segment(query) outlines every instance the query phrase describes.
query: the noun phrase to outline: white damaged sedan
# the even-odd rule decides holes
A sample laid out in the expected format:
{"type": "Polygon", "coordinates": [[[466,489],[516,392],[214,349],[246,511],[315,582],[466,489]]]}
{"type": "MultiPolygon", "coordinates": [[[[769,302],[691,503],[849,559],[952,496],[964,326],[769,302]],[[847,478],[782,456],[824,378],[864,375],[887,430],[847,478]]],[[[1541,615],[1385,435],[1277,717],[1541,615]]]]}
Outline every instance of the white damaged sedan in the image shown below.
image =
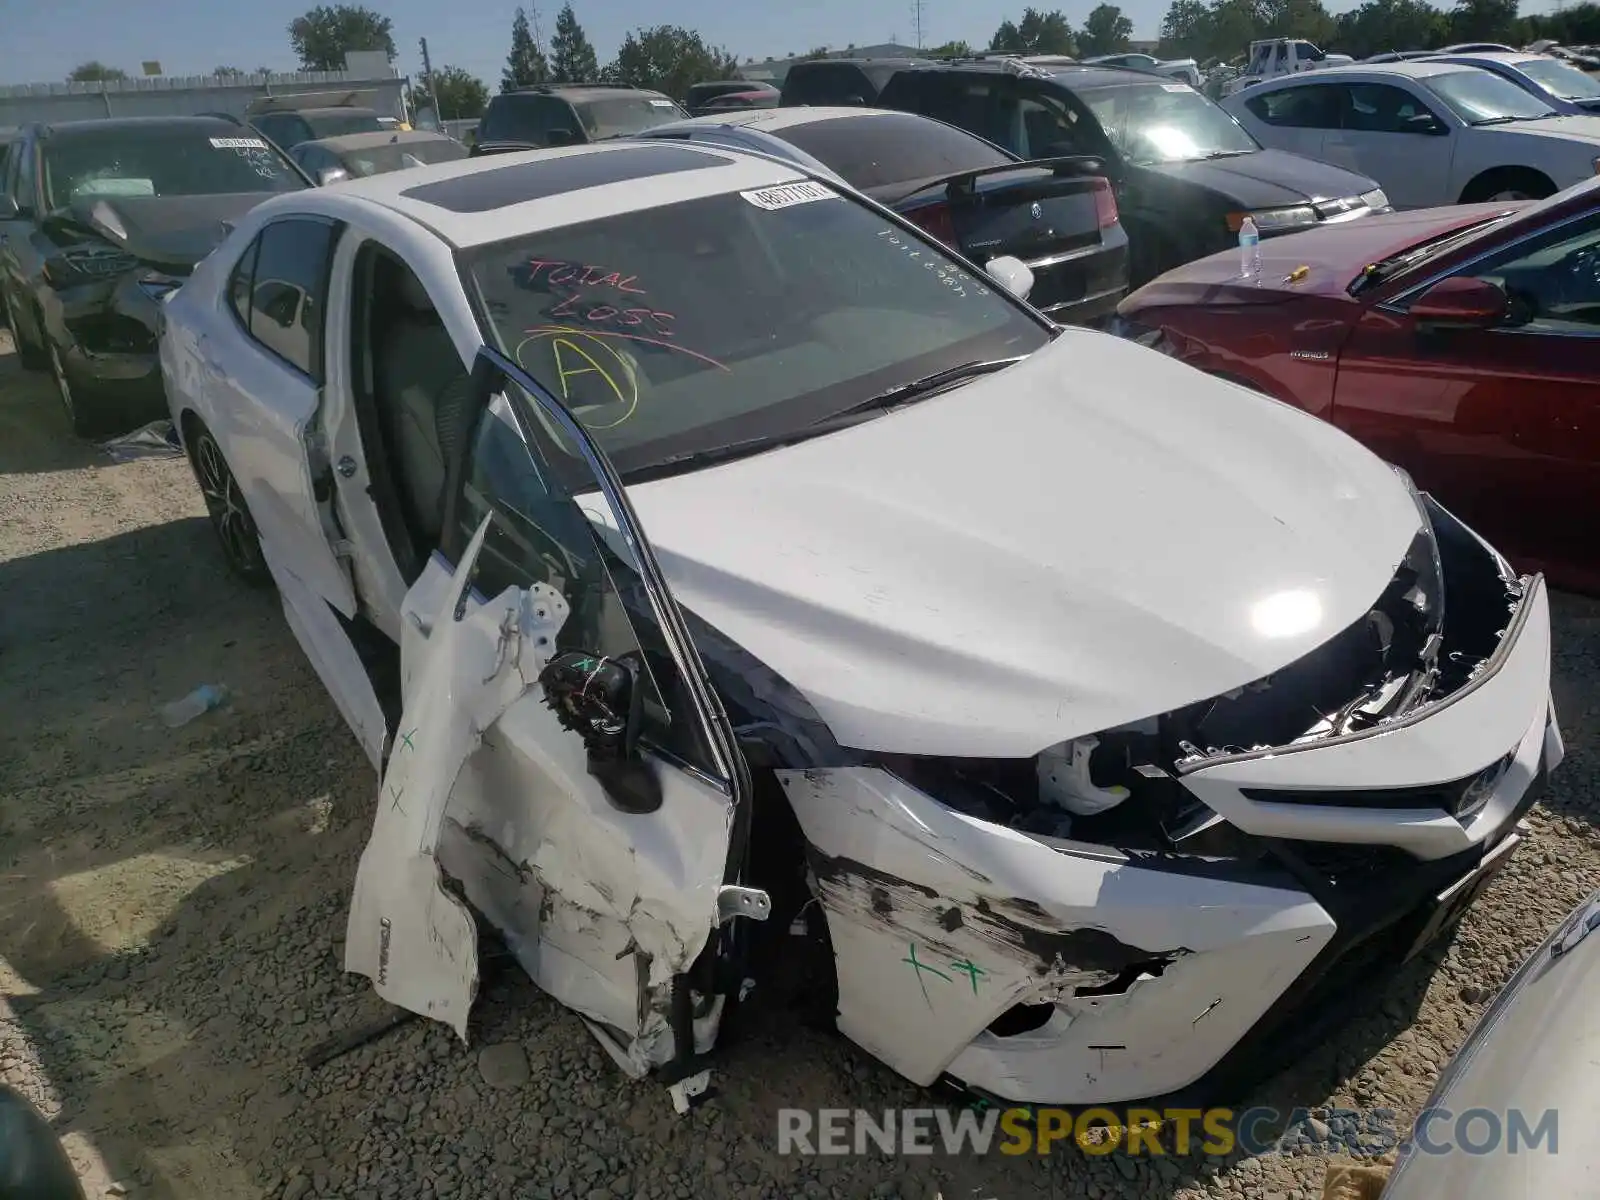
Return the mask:
{"type": "MultiPolygon", "coordinates": [[[[284,196],[253,209],[167,304],[160,352],[173,413],[232,569],[278,589],[291,627],[381,775],[372,833],[354,883],[345,960],[390,1001],[468,1032],[481,932],[496,932],[538,985],[579,1014],[625,1072],[662,1079],[682,1107],[703,1091],[722,1020],[742,998],[812,1010],[904,1076],[1011,1102],[1081,1105],[1193,1095],[1227,1099],[1320,1032],[1361,984],[1380,979],[1456,920],[1517,846],[1519,820],[1564,752],[1551,703],[1548,595],[1401,475],[1331,426],[1112,336],[1057,328],[893,214],[788,164],[707,146],[617,143],[455,162],[284,196]]],[[[1025,292],[1026,270],[1000,260],[989,271],[1025,292]]]]}

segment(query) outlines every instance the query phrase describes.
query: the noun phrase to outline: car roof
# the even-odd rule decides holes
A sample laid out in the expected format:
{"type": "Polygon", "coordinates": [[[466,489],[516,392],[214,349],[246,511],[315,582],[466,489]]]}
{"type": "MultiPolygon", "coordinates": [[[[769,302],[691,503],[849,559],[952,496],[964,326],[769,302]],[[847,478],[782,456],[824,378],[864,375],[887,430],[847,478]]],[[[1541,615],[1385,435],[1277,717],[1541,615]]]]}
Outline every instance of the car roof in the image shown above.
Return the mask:
{"type": "Polygon", "coordinates": [[[338,187],[292,192],[265,202],[257,210],[263,217],[320,211],[336,217],[350,204],[382,206],[416,222],[459,249],[531,233],[705,197],[798,182],[807,177],[794,167],[756,155],[699,143],[641,140],[602,142],[567,148],[521,151],[433,164],[341,182],[338,187]]]}
{"type": "Polygon", "coordinates": [[[1267,80],[1234,94],[1231,98],[1245,97],[1268,90],[1281,90],[1286,87],[1306,85],[1329,80],[1369,77],[1374,79],[1403,78],[1418,80],[1476,69],[1468,65],[1434,60],[1412,60],[1377,64],[1365,63],[1344,64],[1267,80]]]}
{"type": "Polygon", "coordinates": [[[933,60],[911,60],[907,69],[917,71],[994,74],[1021,74],[1024,78],[1052,79],[1071,90],[1121,85],[1158,84],[1163,81],[1149,72],[1102,64],[1051,62],[1051,56],[1019,57],[1003,57],[944,62],[933,60]]]}
{"type": "Polygon", "coordinates": [[[513,92],[501,94],[507,96],[532,95],[549,95],[572,101],[588,101],[605,98],[630,97],[667,98],[663,93],[649,89],[598,84],[559,84],[555,85],[538,85],[520,88],[513,92]]]}
{"type": "Polygon", "coordinates": [[[1514,66],[1549,58],[1547,55],[1522,52],[1491,52],[1487,51],[1450,53],[1442,51],[1424,61],[1453,62],[1471,64],[1486,62],[1514,66]]]}
{"type": "Polygon", "coordinates": [[[433,131],[415,130],[381,130],[308,140],[300,145],[326,148],[336,154],[365,150],[384,145],[395,144],[403,145],[424,142],[453,141],[445,134],[433,131]]]}
{"type": "Polygon", "coordinates": [[[226,118],[217,116],[132,116],[43,122],[36,123],[36,127],[47,136],[70,136],[93,133],[137,133],[142,130],[164,127],[191,128],[197,132],[209,130],[236,137],[242,132],[249,132],[239,124],[226,118]]]}
{"type": "Polygon", "coordinates": [[[913,120],[923,119],[914,114],[892,110],[860,107],[798,106],[788,108],[736,110],[677,121],[658,128],[700,128],[736,125],[753,128],[769,133],[776,133],[785,129],[833,120],[887,116],[913,120]]]}

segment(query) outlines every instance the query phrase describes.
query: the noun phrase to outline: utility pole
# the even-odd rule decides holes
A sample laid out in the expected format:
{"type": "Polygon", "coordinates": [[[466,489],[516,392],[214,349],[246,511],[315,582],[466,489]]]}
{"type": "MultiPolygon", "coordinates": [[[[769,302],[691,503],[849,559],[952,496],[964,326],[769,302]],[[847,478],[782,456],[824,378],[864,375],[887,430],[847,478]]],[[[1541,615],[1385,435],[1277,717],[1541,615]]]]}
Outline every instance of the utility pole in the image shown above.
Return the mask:
{"type": "Polygon", "coordinates": [[[419,39],[420,49],[423,62],[425,84],[430,98],[433,102],[436,115],[442,126],[445,116],[440,98],[435,87],[435,82],[426,37],[419,39]]]}
{"type": "Polygon", "coordinates": [[[912,0],[912,17],[914,25],[916,46],[919,49],[923,48],[923,40],[924,0],[912,0]]]}

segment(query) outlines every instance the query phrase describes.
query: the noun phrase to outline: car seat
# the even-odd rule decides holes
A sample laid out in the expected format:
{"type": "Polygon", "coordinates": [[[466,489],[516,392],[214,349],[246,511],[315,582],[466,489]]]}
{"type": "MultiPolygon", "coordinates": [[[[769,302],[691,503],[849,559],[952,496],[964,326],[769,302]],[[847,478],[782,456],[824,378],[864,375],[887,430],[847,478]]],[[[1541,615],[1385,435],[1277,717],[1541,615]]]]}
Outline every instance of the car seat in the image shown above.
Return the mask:
{"type": "Polygon", "coordinates": [[[438,437],[437,406],[447,387],[467,376],[453,341],[420,281],[411,272],[402,270],[395,296],[399,307],[388,323],[375,358],[377,403],[398,459],[399,489],[410,525],[429,547],[437,543],[440,534],[448,463],[438,437]]]}

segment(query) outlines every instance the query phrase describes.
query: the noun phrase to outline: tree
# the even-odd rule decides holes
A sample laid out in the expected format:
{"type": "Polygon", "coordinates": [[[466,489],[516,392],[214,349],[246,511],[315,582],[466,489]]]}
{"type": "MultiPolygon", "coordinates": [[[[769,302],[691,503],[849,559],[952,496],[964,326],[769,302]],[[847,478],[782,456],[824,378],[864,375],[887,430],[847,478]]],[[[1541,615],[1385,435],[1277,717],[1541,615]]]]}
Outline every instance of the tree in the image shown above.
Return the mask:
{"type": "Polygon", "coordinates": [[[124,70],[106,65],[96,60],[91,60],[77,66],[68,74],[68,80],[75,82],[98,82],[124,80],[129,78],[124,70]]]}
{"type": "Polygon", "coordinates": [[[212,76],[220,78],[230,78],[242,76],[244,73],[241,69],[234,66],[225,66],[220,66],[214,67],[211,72],[212,76]]]}
{"type": "Polygon", "coordinates": [[[1443,44],[1448,32],[1446,15],[1423,0],[1370,0],[1357,8],[1339,15],[1335,41],[1345,52],[1362,57],[1378,53],[1417,48],[1433,48],[1443,44]]]}
{"type": "Polygon", "coordinates": [[[1163,57],[1203,56],[1209,53],[1210,13],[1202,0],[1173,0],[1162,22],[1158,50],[1163,57]]]}
{"type": "Polygon", "coordinates": [[[606,74],[611,81],[659,91],[676,99],[682,99],[693,84],[704,81],[739,78],[737,60],[723,49],[708,46],[698,34],[680,27],[662,25],[628,34],[606,74]]]}
{"type": "Polygon", "coordinates": [[[1071,25],[1058,9],[1047,13],[1028,6],[1019,22],[1004,21],[997,29],[989,47],[992,52],[1005,53],[1052,55],[1073,55],[1076,51],[1071,25]]]}
{"type": "Polygon", "coordinates": [[[501,93],[510,92],[519,88],[548,82],[551,74],[550,66],[543,52],[533,37],[526,10],[518,7],[512,24],[511,47],[501,81],[501,93]]]}
{"type": "Polygon", "coordinates": [[[1257,36],[1272,37],[1285,37],[1308,40],[1325,49],[1330,45],[1336,36],[1337,23],[1323,5],[1322,0],[1261,0],[1258,15],[1261,31],[1257,36]]]}
{"type": "Polygon", "coordinates": [[[288,27],[292,47],[299,57],[303,70],[343,71],[347,52],[383,50],[391,62],[396,56],[391,19],[363,6],[341,4],[333,6],[318,6],[292,21],[288,27]]]}
{"type": "Polygon", "coordinates": [[[570,2],[563,6],[557,16],[554,36],[551,43],[551,58],[554,79],[559,82],[589,82],[599,79],[600,70],[596,52],[578,21],[570,2]]]}
{"type": "Polygon", "coordinates": [[[973,57],[975,52],[969,43],[962,40],[956,40],[944,44],[928,51],[929,56],[936,58],[966,58],[973,57]]]}
{"type": "Polygon", "coordinates": [[[816,61],[828,58],[830,53],[828,47],[824,46],[818,46],[808,51],[799,57],[798,61],[816,61]]]}
{"type": "Polygon", "coordinates": [[[1515,40],[1517,33],[1518,0],[1459,0],[1449,15],[1449,37],[1458,42],[1479,41],[1505,42],[1515,40]]]}
{"type": "Polygon", "coordinates": [[[1129,49],[1133,26],[1132,21],[1124,15],[1118,6],[1102,2],[1089,13],[1084,26],[1077,39],[1078,47],[1083,55],[1092,56],[1118,53],[1129,49]]]}
{"type": "Polygon", "coordinates": [[[432,106],[440,120],[473,119],[480,118],[488,102],[488,88],[482,81],[464,69],[453,66],[443,66],[434,70],[424,86],[413,88],[412,105],[417,111],[432,106]]]}

